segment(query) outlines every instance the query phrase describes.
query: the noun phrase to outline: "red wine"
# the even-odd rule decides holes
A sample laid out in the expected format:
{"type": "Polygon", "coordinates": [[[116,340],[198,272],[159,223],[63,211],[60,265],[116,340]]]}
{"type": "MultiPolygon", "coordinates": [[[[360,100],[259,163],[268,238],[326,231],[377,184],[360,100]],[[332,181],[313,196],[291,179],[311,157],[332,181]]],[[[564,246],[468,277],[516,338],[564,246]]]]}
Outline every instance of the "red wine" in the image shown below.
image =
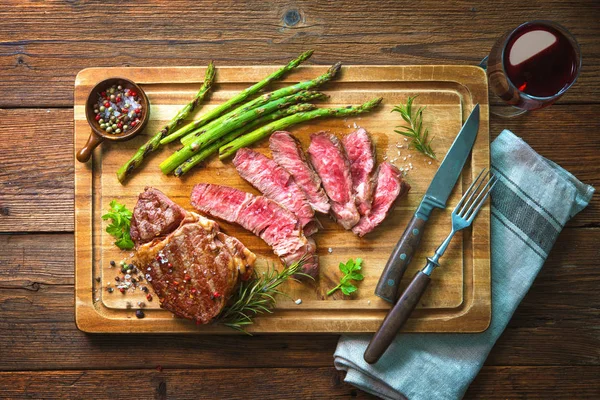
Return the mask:
{"type": "Polygon", "coordinates": [[[523,26],[512,34],[505,49],[503,62],[506,73],[510,80],[519,91],[538,97],[550,97],[556,95],[566,88],[576,79],[578,71],[578,58],[573,45],[563,33],[551,26],[540,23],[531,23],[523,26]]]}

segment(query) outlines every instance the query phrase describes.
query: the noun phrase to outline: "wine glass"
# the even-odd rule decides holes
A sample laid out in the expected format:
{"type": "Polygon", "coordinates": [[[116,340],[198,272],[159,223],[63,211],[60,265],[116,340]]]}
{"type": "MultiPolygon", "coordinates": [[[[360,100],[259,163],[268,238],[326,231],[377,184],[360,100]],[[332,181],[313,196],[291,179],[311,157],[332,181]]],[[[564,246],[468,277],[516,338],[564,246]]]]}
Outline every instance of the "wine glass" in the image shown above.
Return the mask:
{"type": "Polygon", "coordinates": [[[496,41],[488,56],[479,65],[486,70],[491,91],[512,107],[501,107],[490,111],[494,114],[506,117],[512,117],[553,104],[557,100],[571,87],[578,77],[581,67],[581,57],[579,45],[576,40],[568,30],[555,22],[540,20],[525,23],[506,33],[496,41]]]}

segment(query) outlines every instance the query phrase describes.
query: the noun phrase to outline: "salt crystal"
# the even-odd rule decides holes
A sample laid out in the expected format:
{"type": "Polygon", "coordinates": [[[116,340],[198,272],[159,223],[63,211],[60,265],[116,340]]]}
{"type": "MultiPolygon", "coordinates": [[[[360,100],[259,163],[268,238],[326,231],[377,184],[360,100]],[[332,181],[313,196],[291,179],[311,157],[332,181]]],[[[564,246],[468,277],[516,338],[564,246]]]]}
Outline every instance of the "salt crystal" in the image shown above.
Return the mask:
{"type": "Polygon", "coordinates": [[[408,141],[408,139],[406,138],[404,138],[404,141],[408,141]]]}
{"type": "Polygon", "coordinates": [[[404,162],[407,158],[408,157],[403,157],[404,162]]]}
{"type": "Polygon", "coordinates": [[[328,249],[329,254],[330,253],[334,252],[333,251],[333,250],[330,246],[328,249]]]}
{"type": "Polygon", "coordinates": [[[295,304],[300,305],[302,303],[302,299],[297,299],[296,301],[295,299],[295,304]]]}
{"type": "Polygon", "coordinates": [[[433,163],[430,161],[427,163],[430,165],[433,163]]]}
{"type": "Polygon", "coordinates": [[[413,156],[409,154],[408,157],[411,158],[413,156]]]}
{"type": "Polygon", "coordinates": [[[370,305],[371,304],[371,300],[368,300],[368,304],[370,305]]]}
{"type": "Polygon", "coordinates": [[[358,127],[355,121],[353,124],[355,129],[358,128],[358,127]]]}

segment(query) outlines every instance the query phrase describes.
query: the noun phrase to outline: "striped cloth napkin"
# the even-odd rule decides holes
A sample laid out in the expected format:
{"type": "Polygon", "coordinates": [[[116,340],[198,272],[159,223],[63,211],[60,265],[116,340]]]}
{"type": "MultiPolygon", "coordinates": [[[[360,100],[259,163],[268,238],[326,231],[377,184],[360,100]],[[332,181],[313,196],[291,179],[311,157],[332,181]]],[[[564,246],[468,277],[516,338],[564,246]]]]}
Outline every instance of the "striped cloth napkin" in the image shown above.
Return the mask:
{"type": "Polygon", "coordinates": [[[481,334],[399,334],[388,350],[376,365],[369,365],[362,358],[371,336],[342,336],[333,356],[336,369],[347,371],[345,381],[365,391],[386,399],[460,399],[478,373],[493,346],[541,269],[557,237],[569,219],[587,206],[595,189],[581,182],[559,166],[539,155],[521,139],[505,129],[491,145],[492,171],[500,178],[492,194],[491,240],[492,288],[492,318],[490,327],[481,334]]]}

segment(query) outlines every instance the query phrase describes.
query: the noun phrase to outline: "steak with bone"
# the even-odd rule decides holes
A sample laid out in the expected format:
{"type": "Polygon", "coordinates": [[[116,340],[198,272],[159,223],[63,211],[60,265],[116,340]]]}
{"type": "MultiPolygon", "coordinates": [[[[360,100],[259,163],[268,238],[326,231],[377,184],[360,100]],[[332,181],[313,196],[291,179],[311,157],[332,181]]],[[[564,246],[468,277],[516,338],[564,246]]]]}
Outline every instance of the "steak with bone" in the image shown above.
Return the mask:
{"type": "Polygon", "coordinates": [[[388,162],[384,162],[378,168],[376,173],[377,177],[373,202],[369,214],[361,217],[360,221],[353,228],[353,232],[361,237],[370,232],[384,220],[388,214],[396,200],[406,194],[410,189],[410,185],[402,180],[402,174],[397,167],[388,162]]]}
{"type": "Polygon", "coordinates": [[[194,213],[188,213],[155,188],[147,188],[139,197],[134,212],[136,224],[131,224],[131,235],[136,244],[136,263],[143,272],[159,299],[161,307],[181,317],[193,320],[200,324],[209,323],[222,311],[239,280],[249,278],[252,272],[256,256],[245,247],[239,240],[220,231],[219,225],[214,221],[194,213]]]}
{"type": "Polygon", "coordinates": [[[241,226],[258,236],[273,248],[274,253],[288,265],[304,258],[303,272],[314,277],[318,275],[318,262],[314,240],[306,238],[295,215],[275,202],[263,196],[258,196],[229,187],[211,184],[197,184],[192,191],[191,202],[196,209],[203,213],[241,226]]]}
{"type": "Polygon", "coordinates": [[[298,140],[288,132],[284,131],[279,131],[272,134],[269,140],[269,145],[273,160],[290,173],[296,182],[305,193],[309,203],[316,212],[327,214],[330,210],[329,200],[322,187],[322,182],[320,178],[308,162],[298,140]]]}
{"type": "Polygon", "coordinates": [[[262,193],[266,197],[278,203],[290,211],[297,217],[306,237],[318,232],[318,223],[314,216],[314,211],[308,201],[304,192],[287,171],[273,160],[260,153],[248,148],[243,148],[238,150],[233,162],[240,176],[251,184],[262,193]]]}
{"type": "Polygon", "coordinates": [[[330,200],[332,216],[336,219],[339,224],[349,231],[360,219],[360,215],[356,207],[354,196],[352,190],[352,179],[350,169],[350,164],[347,158],[344,150],[339,140],[335,135],[325,132],[321,132],[311,135],[311,141],[308,151],[309,158],[311,163],[320,177],[326,193],[330,200]]]}

